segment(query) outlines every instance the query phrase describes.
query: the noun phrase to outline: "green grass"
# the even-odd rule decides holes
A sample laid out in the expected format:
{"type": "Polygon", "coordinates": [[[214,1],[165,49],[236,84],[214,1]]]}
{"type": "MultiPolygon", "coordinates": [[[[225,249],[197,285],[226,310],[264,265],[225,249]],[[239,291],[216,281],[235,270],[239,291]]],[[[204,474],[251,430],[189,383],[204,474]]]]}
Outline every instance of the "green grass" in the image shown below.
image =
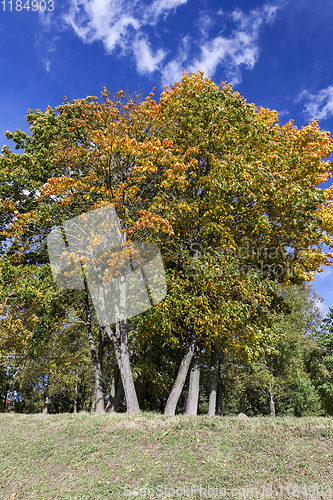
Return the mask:
{"type": "Polygon", "coordinates": [[[147,412],[135,417],[122,414],[95,416],[84,412],[77,414],[44,415],[0,414],[1,451],[0,456],[0,499],[51,500],[61,499],[94,500],[126,498],[195,499],[205,498],[203,488],[214,488],[207,492],[211,498],[228,498],[320,499],[333,498],[333,418],[250,418],[242,421],[234,417],[210,418],[206,416],[189,417],[185,416],[166,417],[147,412]],[[183,494],[172,489],[188,487],[183,494]],[[136,489],[138,496],[124,494],[136,489]],[[194,487],[203,489],[195,492],[194,487]],[[322,494],[318,484],[323,486],[322,494]]]}

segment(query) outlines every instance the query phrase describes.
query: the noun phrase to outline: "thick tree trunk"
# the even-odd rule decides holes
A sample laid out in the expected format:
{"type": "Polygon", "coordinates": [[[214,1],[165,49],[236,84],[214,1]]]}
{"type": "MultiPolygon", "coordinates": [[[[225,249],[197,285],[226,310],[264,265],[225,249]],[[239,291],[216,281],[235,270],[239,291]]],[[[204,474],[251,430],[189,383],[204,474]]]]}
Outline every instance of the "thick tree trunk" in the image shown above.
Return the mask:
{"type": "Polygon", "coordinates": [[[111,329],[109,325],[105,325],[106,332],[113,343],[117,361],[121,376],[126,399],[127,413],[135,414],[140,412],[140,409],[135,388],[130,362],[128,347],[128,333],[127,310],[126,283],[126,276],[118,276],[119,294],[119,302],[115,290],[115,285],[113,285],[113,295],[115,311],[116,333],[111,329]]]}
{"type": "Polygon", "coordinates": [[[269,398],[270,412],[270,416],[274,418],[276,416],[275,411],[275,405],[273,395],[272,385],[270,382],[269,387],[269,398]]]}
{"type": "Polygon", "coordinates": [[[92,321],[91,308],[90,308],[88,295],[87,293],[85,298],[86,320],[86,324],[93,366],[95,378],[95,411],[96,415],[104,413],[104,397],[103,393],[102,370],[103,340],[103,330],[100,326],[99,331],[99,342],[98,355],[96,352],[95,344],[93,339],[92,330],[92,321]]]}
{"type": "Polygon", "coordinates": [[[185,382],[189,367],[191,363],[195,348],[197,344],[199,339],[199,335],[193,335],[187,343],[186,352],[181,362],[177,377],[168,398],[165,409],[164,414],[170,416],[175,414],[175,410],[180,396],[185,382]]]}
{"type": "Polygon", "coordinates": [[[140,410],[133,379],[129,356],[128,348],[127,321],[121,321],[116,324],[116,333],[108,326],[105,327],[106,332],[113,343],[117,360],[118,366],[120,370],[123,388],[124,389],[127,407],[127,413],[135,414],[140,412],[140,410]]]}
{"type": "Polygon", "coordinates": [[[196,345],[194,355],[193,353],[191,372],[190,371],[189,391],[186,412],[187,415],[197,415],[198,402],[199,396],[200,370],[201,351],[198,345],[196,345]]]}
{"type": "Polygon", "coordinates": [[[222,354],[219,360],[218,373],[217,398],[216,411],[217,416],[223,416],[223,363],[222,354]]]}
{"type": "Polygon", "coordinates": [[[111,388],[108,402],[106,408],[106,412],[111,413],[117,412],[118,407],[121,399],[123,397],[124,391],[122,381],[120,376],[120,372],[118,366],[117,366],[114,371],[114,375],[111,388]]]}
{"type": "Polygon", "coordinates": [[[217,355],[216,345],[213,341],[211,344],[211,351],[210,380],[210,388],[209,405],[208,416],[215,417],[216,405],[217,382],[217,355]]]}
{"type": "MultiPolygon", "coordinates": [[[[170,393],[165,407],[164,414],[170,416],[175,415],[175,410],[184,386],[189,368],[191,364],[194,353],[199,340],[199,335],[193,331],[193,327],[189,325],[187,333],[186,349],[185,354],[181,362],[177,376],[172,389],[170,393]]],[[[191,258],[198,259],[200,254],[200,242],[195,237],[191,243],[190,254],[191,258]]],[[[192,295],[194,292],[194,287],[192,283],[189,290],[192,295]]],[[[189,394],[188,393],[187,397],[185,414],[187,410],[189,394]]],[[[199,214],[198,220],[199,224],[201,219],[199,214]]],[[[184,404],[183,406],[183,414],[184,412],[184,404]]]]}
{"type": "Polygon", "coordinates": [[[120,378],[116,393],[112,404],[110,409],[109,412],[117,412],[120,402],[122,399],[124,395],[124,391],[123,384],[121,378],[120,378]]]}

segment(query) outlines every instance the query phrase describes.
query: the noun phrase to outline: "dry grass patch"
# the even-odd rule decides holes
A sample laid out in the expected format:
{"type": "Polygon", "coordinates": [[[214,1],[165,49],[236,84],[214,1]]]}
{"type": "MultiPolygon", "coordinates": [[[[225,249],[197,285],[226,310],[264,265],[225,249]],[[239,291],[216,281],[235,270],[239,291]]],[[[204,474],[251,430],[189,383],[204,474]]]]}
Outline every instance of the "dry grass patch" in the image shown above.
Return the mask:
{"type": "Polygon", "coordinates": [[[135,489],[139,495],[126,498],[204,498],[203,492],[191,490],[192,485],[204,488],[226,488],[226,495],[214,498],[263,498],[267,499],[271,488],[272,498],[324,499],[333,498],[333,418],[251,418],[241,421],[234,417],[212,418],[205,416],[192,417],[186,416],[166,417],[150,413],[133,416],[122,414],[94,416],[87,413],[55,415],[0,415],[0,430],[2,453],[0,465],[1,488],[0,499],[49,500],[63,499],[94,500],[125,498],[124,493],[135,489]],[[328,490],[316,495],[305,494],[304,485],[315,488],[315,484],[332,487],[331,497],[327,495],[328,490]],[[189,487],[187,496],[172,496],[172,488],[189,487]],[[303,492],[296,495],[297,489],[303,487],[303,492]],[[167,495],[157,494],[163,488],[167,495]]]}

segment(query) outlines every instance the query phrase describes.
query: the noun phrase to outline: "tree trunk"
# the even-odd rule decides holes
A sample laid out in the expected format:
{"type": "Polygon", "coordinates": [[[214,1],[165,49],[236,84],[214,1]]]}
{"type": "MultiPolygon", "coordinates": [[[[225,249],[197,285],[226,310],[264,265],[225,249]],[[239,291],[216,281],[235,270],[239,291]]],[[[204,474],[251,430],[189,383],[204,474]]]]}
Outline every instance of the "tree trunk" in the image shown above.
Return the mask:
{"type": "Polygon", "coordinates": [[[122,380],[125,394],[127,409],[127,413],[134,414],[139,413],[140,409],[135,388],[130,362],[128,347],[128,333],[127,310],[126,283],[126,276],[118,276],[119,292],[119,301],[115,291],[115,284],[111,282],[115,312],[116,332],[113,331],[108,324],[105,327],[106,332],[113,343],[115,351],[116,357],[122,380]]]}
{"type": "Polygon", "coordinates": [[[274,418],[276,416],[275,413],[275,408],[274,397],[273,393],[272,380],[273,379],[274,381],[273,372],[273,363],[272,356],[269,356],[267,352],[265,351],[266,364],[268,368],[270,375],[272,378],[269,383],[269,400],[270,416],[274,418]]]}
{"type": "Polygon", "coordinates": [[[78,378],[76,378],[74,393],[74,407],[73,412],[76,413],[77,413],[77,409],[78,393],[78,378]]]}
{"type": "Polygon", "coordinates": [[[119,369],[117,364],[114,370],[114,373],[112,381],[111,386],[109,397],[107,405],[108,406],[112,405],[115,397],[118,385],[120,372],[119,369]]]}
{"type": "Polygon", "coordinates": [[[45,397],[44,407],[43,410],[43,414],[48,414],[50,409],[50,398],[48,394],[46,394],[45,397]]]}
{"type": "Polygon", "coordinates": [[[186,415],[197,415],[198,402],[199,396],[200,369],[201,351],[198,345],[196,345],[194,354],[192,360],[192,365],[190,375],[189,388],[189,392],[186,410],[186,415]]]}
{"type": "Polygon", "coordinates": [[[105,328],[106,332],[113,343],[117,360],[118,366],[120,370],[123,388],[124,389],[127,407],[127,413],[135,414],[140,412],[138,401],[134,384],[130,362],[128,348],[127,321],[122,321],[117,323],[116,324],[116,333],[107,325],[105,328]]]}
{"type": "Polygon", "coordinates": [[[113,404],[111,407],[110,412],[117,412],[120,402],[122,399],[124,395],[124,391],[123,384],[121,378],[120,378],[116,393],[114,399],[113,404]]]}
{"type": "Polygon", "coordinates": [[[91,409],[91,413],[95,413],[96,411],[96,398],[94,397],[92,402],[91,409]]]}
{"type": "Polygon", "coordinates": [[[154,402],[154,411],[158,413],[159,412],[160,404],[160,400],[158,395],[155,395],[154,402]]]}
{"type": "Polygon", "coordinates": [[[24,392],[23,391],[22,398],[22,411],[23,413],[26,406],[28,399],[27,394],[24,392]]]}
{"type": "Polygon", "coordinates": [[[221,356],[219,360],[218,373],[217,397],[216,414],[219,416],[223,416],[223,364],[222,353],[221,356]]]}
{"type": "Polygon", "coordinates": [[[275,405],[273,395],[272,385],[270,381],[269,388],[269,398],[270,412],[270,416],[274,418],[276,416],[275,411],[275,405]]]}
{"type": "Polygon", "coordinates": [[[144,380],[141,380],[141,390],[140,405],[141,409],[144,409],[145,393],[145,385],[144,380]]]}
{"type": "Polygon", "coordinates": [[[86,324],[93,366],[95,378],[95,411],[96,415],[104,413],[104,397],[103,393],[102,372],[103,341],[103,330],[100,326],[99,331],[99,342],[98,355],[97,355],[92,333],[92,320],[91,309],[89,303],[88,292],[85,297],[86,320],[86,324]]]}
{"type": "Polygon", "coordinates": [[[114,375],[111,388],[108,402],[106,408],[106,412],[111,413],[117,412],[118,407],[121,399],[123,396],[124,392],[123,385],[122,381],[120,377],[120,372],[118,366],[117,366],[114,371],[114,375]]]}
{"type": "MultiPolygon", "coordinates": [[[[164,414],[170,416],[175,415],[176,407],[184,386],[189,368],[197,345],[199,340],[199,335],[193,332],[191,323],[188,328],[185,354],[181,362],[177,376],[172,389],[170,393],[165,407],[164,414]]],[[[198,260],[200,253],[200,242],[195,237],[191,244],[190,253],[190,257],[198,260]]],[[[192,282],[189,290],[192,295],[194,292],[194,287],[192,282]]],[[[198,221],[200,226],[201,217],[199,213],[198,221]]],[[[188,399],[186,405],[186,412],[188,404],[188,399]]],[[[193,403],[191,403],[192,407],[193,403]]]]}
{"type": "Polygon", "coordinates": [[[182,414],[185,414],[186,412],[188,397],[188,391],[183,389],[181,395],[181,396],[185,396],[184,397],[182,405],[182,414]]]}
{"type": "Polygon", "coordinates": [[[215,416],[216,406],[216,402],[217,380],[216,374],[217,368],[216,366],[217,362],[217,353],[216,346],[214,342],[212,342],[211,345],[211,355],[210,376],[211,376],[210,381],[210,390],[209,405],[208,416],[214,417],[215,416]]]}
{"type": "Polygon", "coordinates": [[[5,412],[7,404],[8,387],[9,386],[6,386],[4,400],[3,408],[3,412],[5,412]]]}
{"type": "Polygon", "coordinates": [[[89,408],[91,403],[92,395],[94,384],[94,375],[91,379],[91,382],[89,388],[88,397],[86,402],[85,411],[89,412],[89,408]]]}
{"type": "Polygon", "coordinates": [[[189,367],[191,363],[195,348],[197,344],[199,339],[199,335],[192,335],[187,343],[186,352],[181,362],[177,377],[168,398],[165,409],[164,415],[175,415],[175,410],[181,393],[184,385],[189,367]]]}
{"type": "Polygon", "coordinates": [[[48,374],[47,376],[46,387],[44,395],[44,401],[43,414],[48,414],[50,410],[50,405],[51,403],[49,395],[50,376],[48,374]]]}

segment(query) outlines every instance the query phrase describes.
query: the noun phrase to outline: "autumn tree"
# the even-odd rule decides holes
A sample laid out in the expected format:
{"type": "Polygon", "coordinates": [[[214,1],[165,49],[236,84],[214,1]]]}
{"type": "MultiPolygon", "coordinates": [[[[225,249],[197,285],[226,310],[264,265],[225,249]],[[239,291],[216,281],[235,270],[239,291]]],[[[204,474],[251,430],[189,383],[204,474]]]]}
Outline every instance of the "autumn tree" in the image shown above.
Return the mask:
{"type": "MultiPolygon", "coordinates": [[[[152,136],[150,131],[156,119],[156,104],[152,99],[153,92],[144,102],[138,104],[132,99],[126,99],[121,91],[113,101],[104,90],[102,96],[104,102],[100,104],[96,98],[66,102],[55,111],[48,107],[44,115],[39,109],[34,114],[30,109],[27,118],[32,134],[31,138],[19,130],[15,133],[7,133],[7,137],[13,139],[17,147],[25,150],[21,155],[17,155],[4,148],[1,160],[2,190],[2,209],[6,214],[2,228],[2,239],[8,238],[12,241],[7,252],[14,266],[29,263],[47,265],[46,237],[55,225],[61,225],[67,219],[87,211],[113,204],[121,220],[123,231],[129,241],[141,238],[145,232],[163,232],[173,234],[169,222],[161,216],[158,207],[151,206],[161,165],[175,163],[168,141],[162,142],[152,136]]],[[[96,360],[96,353],[102,351],[103,331],[99,331],[99,341],[94,340],[91,328],[92,314],[87,293],[80,292],[84,302],[88,335],[96,377],[96,389],[101,395],[101,360],[96,360]]],[[[122,359],[117,360],[121,370],[124,365],[129,366],[128,355],[127,324],[117,324],[114,332],[108,326],[105,330],[113,341],[116,351],[121,353],[122,359]]],[[[130,368],[122,376],[129,412],[135,412],[139,410],[130,368]]],[[[99,396],[100,411],[104,411],[104,403],[99,396]]]]}
{"type": "MultiPolygon", "coordinates": [[[[267,263],[269,256],[258,255],[257,248],[280,249],[275,262],[284,270],[278,281],[286,283],[301,282],[311,277],[318,267],[329,262],[328,256],[321,249],[332,233],[331,190],[320,190],[315,187],[329,176],[330,163],[321,161],[332,152],[330,133],[320,131],[317,121],[299,130],[290,122],[280,128],[276,112],[250,104],[226,83],[220,88],[199,72],[187,76],[163,92],[157,104],[152,93],[143,101],[128,97],[120,90],[113,99],[104,88],[101,101],[94,97],[63,103],[53,111],[49,106],[45,112],[29,110],[27,118],[32,134],[31,138],[21,131],[6,134],[24,151],[19,156],[4,146],[1,158],[1,209],[4,214],[1,229],[2,239],[10,238],[10,245],[6,252],[12,266],[36,265],[49,266],[45,239],[54,226],[61,226],[67,220],[89,211],[111,205],[115,206],[128,247],[137,242],[152,242],[160,246],[166,270],[168,294],[164,302],[155,308],[151,316],[145,313],[138,335],[148,334],[154,327],[152,317],[161,318],[160,334],[183,346],[183,359],[165,408],[165,414],[174,414],[197,343],[209,350],[212,344],[223,345],[250,358],[258,356],[267,342],[272,342],[270,324],[283,306],[274,289],[274,281],[268,269],[259,272],[258,265],[267,263]],[[246,239],[256,251],[245,258],[224,253],[229,249],[240,251],[246,239]],[[239,262],[257,268],[245,273],[236,271],[239,262]]],[[[129,369],[121,373],[129,412],[137,412],[139,408],[130,368],[128,349],[128,321],[106,330],[117,349],[123,353],[120,369],[125,359],[129,369]]],[[[104,331],[88,333],[93,358],[103,340],[104,331]]],[[[77,300],[89,306],[87,291],[77,291],[77,300]]],[[[96,374],[96,389],[101,390],[98,360],[96,374]]],[[[87,307],[87,326],[92,322],[87,307]]],[[[198,383],[192,397],[197,398],[198,383]]]]}

